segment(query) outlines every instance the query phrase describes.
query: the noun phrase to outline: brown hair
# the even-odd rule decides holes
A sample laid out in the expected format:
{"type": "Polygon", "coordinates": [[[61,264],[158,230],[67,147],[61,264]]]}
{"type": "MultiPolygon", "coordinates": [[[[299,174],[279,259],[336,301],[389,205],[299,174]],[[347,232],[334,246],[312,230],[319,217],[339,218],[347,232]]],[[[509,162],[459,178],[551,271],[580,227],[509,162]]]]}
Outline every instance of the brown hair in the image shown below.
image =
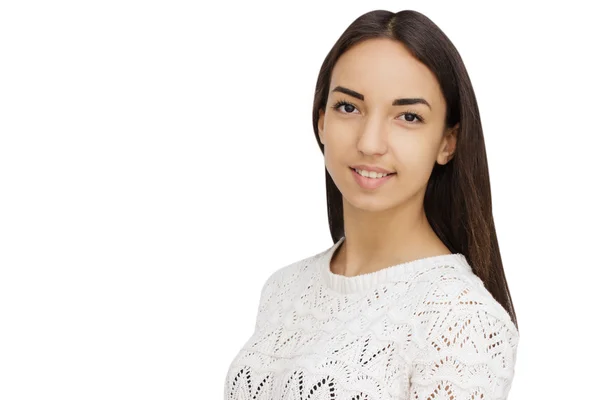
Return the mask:
{"type": "MultiPolygon", "coordinates": [[[[447,105],[445,127],[452,127],[460,123],[454,157],[446,165],[435,164],[428,182],[424,199],[424,207],[427,219],[438,236],[452,253],[462,253],[466,257],[474,272],[483,282],[486,288],[508,313],[518,329],[517,321],[504,271],[493,218],[490,182],[484,139],[478,106],[471,82],[463,62],[456,48],[439,27],[423,14],[412,10],[404,10],[397,13],[383,10],[374,10],[359,17],[344,31],[327,55],[320,69],[316,86],[313,107],[313,127],[316,140],[324,155],[324,145],[319,141],[318,130],[319,111],[326,107],[333,66],[341,55],[355,44],[371,38],[387,38],[401,42],[415,58],[428,67],[437,78],[447,105]]],[[[327,207],[330,231],[333,241],[337,242],[344,234],[343,206],[341,193],[325,168],[327,207]]]]}

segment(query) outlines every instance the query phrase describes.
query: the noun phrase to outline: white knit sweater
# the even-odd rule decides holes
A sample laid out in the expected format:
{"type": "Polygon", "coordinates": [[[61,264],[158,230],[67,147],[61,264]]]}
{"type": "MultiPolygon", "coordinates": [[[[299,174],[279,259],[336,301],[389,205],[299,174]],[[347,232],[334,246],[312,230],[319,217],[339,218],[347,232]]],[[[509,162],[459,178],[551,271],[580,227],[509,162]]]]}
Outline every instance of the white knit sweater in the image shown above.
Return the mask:
{"type": "Polygon", "coordinates": [[[231,364],[226,376],[224,392],[226,400],[256,399],[269,400],[331,399],[348,400],[368,399],[455,400],[506,399],[513,380],[519,334],[509,315],[485,288],[462,254],[435,256],[393,266],[371,273],[349,277],[332,273],[329,266],[332,256],[344,237],[325,251],[279,269],[270,276],[262,289],[254,333],[242,348],[231,364]]]}

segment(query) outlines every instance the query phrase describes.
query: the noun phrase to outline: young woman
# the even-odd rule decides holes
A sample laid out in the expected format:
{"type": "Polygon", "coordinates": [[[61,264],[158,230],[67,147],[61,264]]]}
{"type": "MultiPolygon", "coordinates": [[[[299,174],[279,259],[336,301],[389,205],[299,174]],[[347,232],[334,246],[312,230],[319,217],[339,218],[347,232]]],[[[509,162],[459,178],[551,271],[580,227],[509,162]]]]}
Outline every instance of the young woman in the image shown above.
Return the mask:
{"type": "Polygon", "coordinates": [[[477,102],[465,67],[454,45],[430,19],[415,11],[392,12],[376,10],[359,17],[344,32],[325,59],[318,76],[313,107],[314,134],[324,156],[328,214],[333,245],[322,252],[274,271],[262,289],[255,331],[229,367],[225,385],[225,399],[453,399],[506,399],[513,380],[519,334],[516,318],[503,269],[492,213],[491,195],[485,147],[477,102]]]}

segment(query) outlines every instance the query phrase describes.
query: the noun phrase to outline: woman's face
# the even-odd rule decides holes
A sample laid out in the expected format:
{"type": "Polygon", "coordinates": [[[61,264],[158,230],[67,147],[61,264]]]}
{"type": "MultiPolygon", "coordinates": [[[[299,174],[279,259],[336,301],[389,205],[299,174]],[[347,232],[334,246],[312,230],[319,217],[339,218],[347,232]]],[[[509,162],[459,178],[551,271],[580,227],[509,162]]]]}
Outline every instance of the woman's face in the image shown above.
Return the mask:
{"type": "MultiPolygon", "coordinates": [[[[351,48],[340,57],[333,70],[326,108],[321,110],[318,124],[320,141],[324,144],[325,166],[346,201],[358,208],[373,211],[391,208],[419,195],[423,196],[435,162],[443,164],[450,160],[456,141],[456,130],[444,130],[444,124],[446,104],[436,79],[429,69],[411,56],[402,43],[383,38],[365,40],[351,48]],[[374,188],[360,186],[351,165],[367,165],[379,167],[394,173],[382,184],[374,188]],[[394,105],[395,99],[424,99],[423,103],[409,104],[401,100],[394,105]]],[[[366,184],[375,183],[371,177],[366,184]]]]}

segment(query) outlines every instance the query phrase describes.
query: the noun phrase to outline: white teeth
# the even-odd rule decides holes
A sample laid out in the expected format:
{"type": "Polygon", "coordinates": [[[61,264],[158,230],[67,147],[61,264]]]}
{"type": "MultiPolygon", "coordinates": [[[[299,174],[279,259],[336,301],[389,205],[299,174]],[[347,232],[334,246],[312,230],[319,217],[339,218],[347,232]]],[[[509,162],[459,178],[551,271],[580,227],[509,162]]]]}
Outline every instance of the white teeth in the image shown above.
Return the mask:
{"type": "Polygon", "coordinates": [[[381,178],[386,176],[390,174],[386,173],[377,173],[373,171],[369,171],[354,169],[356,172],[365,177],[372,178],[381,178]]]}

